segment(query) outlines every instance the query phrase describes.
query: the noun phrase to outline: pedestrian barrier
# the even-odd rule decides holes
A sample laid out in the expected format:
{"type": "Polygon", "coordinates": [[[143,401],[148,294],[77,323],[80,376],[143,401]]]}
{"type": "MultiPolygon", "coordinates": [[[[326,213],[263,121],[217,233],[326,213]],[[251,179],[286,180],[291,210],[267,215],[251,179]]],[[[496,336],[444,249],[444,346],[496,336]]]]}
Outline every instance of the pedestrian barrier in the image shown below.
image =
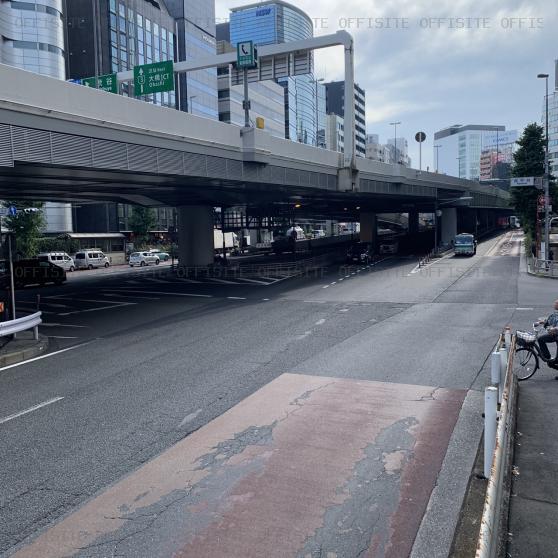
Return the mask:
{"type": "Polygon", "coordinates": [[[531,258],[529,262],[529,271],[535,274],[550,277],[558,277],[558,262],[551,260],[544,260],[535,258],[531,258]]]}
{"type": "Polygon", "coordinates": [[[34,339],[38,341],[38,326],[42,323],[41,316],[42,313],[40,311],[33,314],[12,320],[3,322],[0,322],[0,337],[11,335],[15,335],[19,332],[33,328],[34,334],[34,339]]]}
{"type": "Polygon", "coordinates": [[[485,389],[484,471],[484,475],[488,481],[476,554],[476,558],[493,558],[503,555],[507,530],[507,511],[509,504],[509,492],[511,481],[511,461],[513,437],[515,429],[516,408],[518,385],[513,369],[513,364],[515,349],[515,336],[511,336],[511,330],[507,328],[500,337],[491,358],[491,386],[485,389]]]}

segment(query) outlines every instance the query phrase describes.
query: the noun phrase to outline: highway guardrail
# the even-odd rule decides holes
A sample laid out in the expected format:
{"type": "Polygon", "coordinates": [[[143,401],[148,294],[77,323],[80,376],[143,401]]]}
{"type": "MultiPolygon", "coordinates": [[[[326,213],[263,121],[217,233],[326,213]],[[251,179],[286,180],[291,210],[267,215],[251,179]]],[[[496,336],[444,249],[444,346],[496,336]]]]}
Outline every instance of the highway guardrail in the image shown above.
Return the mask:
{"type": "Polygon", "coordinates": [[[11,335],[15,335],[20,332],[30,329],[33,329],[34,333],[34,339],[38,341],[38,327],[42,322],[41,315],[43,314],[39,311],[36,313],[12,320],[0,322],[0,337],[11,335]]]}

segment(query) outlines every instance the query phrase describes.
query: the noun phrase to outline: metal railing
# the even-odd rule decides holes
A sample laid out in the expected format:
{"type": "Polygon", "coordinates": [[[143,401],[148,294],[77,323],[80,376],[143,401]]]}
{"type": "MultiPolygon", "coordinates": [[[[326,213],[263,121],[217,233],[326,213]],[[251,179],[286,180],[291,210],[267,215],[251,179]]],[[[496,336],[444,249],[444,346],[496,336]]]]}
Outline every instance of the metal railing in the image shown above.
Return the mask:
{"type": "Polygon", "coordinates": [[[488,480],[476,554],[476,558],[494,558],[503,555],[507,530],[507,509],[509,505],[509,489],[511,482],[511,465],[512,445],[515,428],[516,404],[518,388],[517,378],[513,371],[513,365],[515,349],[515,337],[507,327],[505,333],[501,336],[492,355],[491,366],[491,386],[486,388],[485,393],[484,475],[488,480]]]}
{"type": "Polygon", "coordinates": [[[30,329],[33,329],[35,341],[39,339],[38,332],[38,327],[42,322],[41,315],[43,314],[39,311],[33,314],[12,320],[0,322],[0,337],[11,335],[15,335],[20,332],[30,329]]]}
{"type": "Polygon", "coordinates": [[[550,277],[558,277],[558,262],[551,260],[544,260],[535,258],[531,258],[528,263],[530,272],[539,275],[550,277]]]}

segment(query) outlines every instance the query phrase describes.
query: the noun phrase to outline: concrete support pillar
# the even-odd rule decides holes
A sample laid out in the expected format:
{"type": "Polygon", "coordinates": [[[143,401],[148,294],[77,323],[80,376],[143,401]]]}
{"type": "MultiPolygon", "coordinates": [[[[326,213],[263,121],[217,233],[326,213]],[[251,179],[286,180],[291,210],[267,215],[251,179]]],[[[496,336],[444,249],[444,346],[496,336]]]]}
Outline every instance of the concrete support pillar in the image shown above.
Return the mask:
{"type": "Polygon", "coordinates": [[[213,263],[214,259],[214,235],[213,208],[209,206],[182,206],[178,208],[178,249],[179,263],[180,267],[194,267],[207,266],[213,263]]]}
{"type": "Polygon", "coordinates": [[[377,214],[370,212],[362,212],[360,215],[360,241],[371,243],[375,248],[377,237],[377,214]]]}
{"type": "Polygon", "coordinates": [[[418,210],[411,210],[408,214],[408,229],[409,235],[414,235],[418,234],[419,230],[419,214],[418,210]]]}
{"type": "Polygon", "coordinates": [[[442,244],[449,244],[453,241],[455,236],[457,233],[457,212],[456,208],[442,208],[441,227],[441,235],[440,239],[442,244]]]}

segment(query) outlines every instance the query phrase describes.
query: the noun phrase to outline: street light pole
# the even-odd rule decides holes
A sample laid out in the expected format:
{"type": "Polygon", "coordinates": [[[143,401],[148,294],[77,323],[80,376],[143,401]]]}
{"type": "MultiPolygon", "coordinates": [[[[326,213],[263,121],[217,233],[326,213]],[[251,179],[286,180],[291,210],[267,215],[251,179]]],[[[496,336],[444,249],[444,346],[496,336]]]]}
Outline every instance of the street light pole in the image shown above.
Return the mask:
{"type": "Polygon", "coordinates": [[[198,95],[192,95],[190,96],[189,97],[189,110],[190,114],[194,114],[193,105],[193,104],[192,100],[198,97],[196,96],[198,95]]]}
{"type": "Polygon", "coordinates": [[[439,149],[443,146],[438,144],[439,145],[434,145],[434,147],[436,150],[436,173],[438,173],[439,167],[439,149]]]}
{"type": "Polygon", "coordinates": [[[538,74],[537,78],[545,79],[546,83],[545,108],[545,173],[544,180],[545,202],[545,227],[544,231],[545,247],[544,259],[548,261],[550,252],[549,239],[549,216],[550,218],[549,205],[550,201],[549,196],[549,122],[548,91],[548,82],[549,74],[538,74]]]}
{"type": "Polygon", "coordinates": [[[318,137],[319,135],[319,113],[318,92],[318,83],[323,82],[325,78],[320,78],[315,80],[315,95],[316,117],[316,147],[319,147],[318,137]]]}
{"type": "Polygon", "coordinates": [[[401,124],[401,123],[402,122],[398,121],[396,122],[392,122],[389,124],[394,126],[394,138],[395,150],[394,148],[395,164],[399,163],[398,162],[397,151],[397,126],[401,124]]]}

